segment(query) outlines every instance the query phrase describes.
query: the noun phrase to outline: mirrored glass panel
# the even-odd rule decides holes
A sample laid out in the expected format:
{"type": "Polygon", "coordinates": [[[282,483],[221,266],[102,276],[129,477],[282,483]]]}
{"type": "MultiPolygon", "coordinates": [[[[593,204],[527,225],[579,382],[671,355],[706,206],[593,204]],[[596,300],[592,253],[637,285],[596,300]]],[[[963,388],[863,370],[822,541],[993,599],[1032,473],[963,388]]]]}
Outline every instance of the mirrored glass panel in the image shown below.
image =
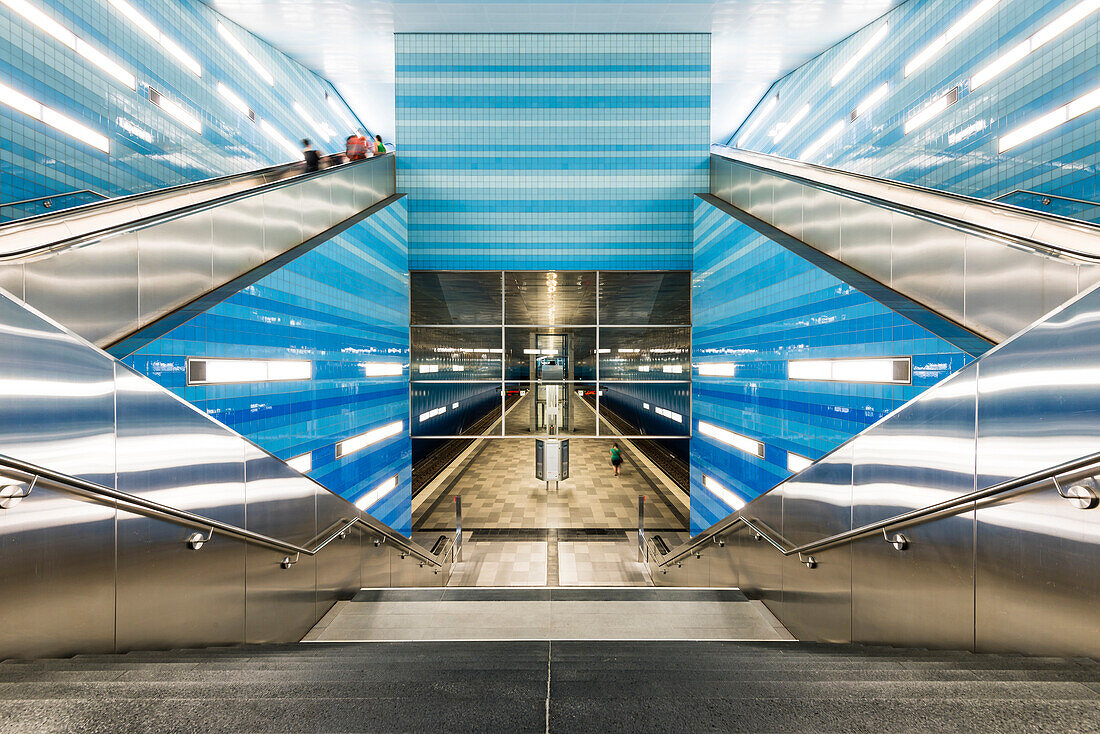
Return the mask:
{"type": "Polygon", "coordinates": [[[507,410],[505,421],[505,434],[511,436],[546,435],[552,432],[558,435],[595,435],[596,429],[594,401],[595,383],[531,382],[507,383],[505,390],[506,394],[519,396],[517,402],[507,410]]]}
{"type": "Polygon", "coordinates": [[[410,423],[412,436],[500,435],[501,429],[499,421],[502,414],[501,386],[499,382],[474,383],[431,382],[413,384],[410,390],[411,410],[410,423]]]}
{"type": "Polygon", "coordinates": [[[689,327],[647,327],[633,328],[601,327],[599,337],[599,377],[600,381],[625,380],[689,380],[691,371],[690,357],[691,343],[691,331],[689,327]]]}
{"type": "Polygon", "coordinates": [[[690,436],[690,385],[686,383],[601,383],[599,398],[601,424],[609,424],[624,435],[681,436],[690,436]]]}
{"type": "Polygon", "coordinates": [[[504,272],[505,294],[505,323],[509,325],[592,325],[596,323],[596,274],[592,272],[563,271],[504,272]]]}
{"type": "Polygon", "coordinates": [[[691,274],[687,271],[654,272],[620,271],[601,271],[599,275],[599,312],[601,324],[642,325],[656,324],[691,325],[691,274]]]}
{"type": "Polygon", "coordinates": [[[510,380],[595,380],[596,328],[538,327],[534,328],[508,327],[505,331],[505,379],[510,380]]]}
{"type": "Polygon", "coordinates": [[[500,272],[482,272],[412,271],[410,275],[410,317],[412,325],[475,325],[500,324],[503,311],[500,272]]]}
{"type": "Polygon", "coordinates": [[[431,380],[500,380],[502,359],[501,328],[448,328],[412,327],[410,331],[410,347],[411,353],[410,378],[413,382],[431,380]]]}

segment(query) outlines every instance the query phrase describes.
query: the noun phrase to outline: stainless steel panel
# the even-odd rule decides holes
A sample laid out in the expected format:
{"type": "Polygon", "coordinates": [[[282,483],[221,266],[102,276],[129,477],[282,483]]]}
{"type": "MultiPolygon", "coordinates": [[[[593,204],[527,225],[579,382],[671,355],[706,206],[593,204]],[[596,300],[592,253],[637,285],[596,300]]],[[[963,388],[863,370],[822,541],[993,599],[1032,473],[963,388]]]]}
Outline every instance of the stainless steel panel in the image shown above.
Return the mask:
{"type": "Polygon", "coordinates": [[[332,207],[331,184],[331,176],[323,176],[302,183],[298,187],[301,191],[302,238],[307,239],[317,235],[332,227],[339,222],[332,207]]]}
{"type": "MultiPolygon", "coordinates": [[[[740,529],[731,536],[737,539],[737,565],[741,591],[751,598],[761,600],[774,610],[782,602],[782,556],[766,542],[756,540],[752,530],[740,529]]],[[[773,490],[752,501],[746,514],[777,530],[782,527],[782,497],[780,492],[773,490]]]]}
{"type": "Polygon", "coordinates": [[[31,495],[12,508],[0,511],[0,610],[4,623],[0,625],[0,657],[42,657],[113,651],[115,638],[114,619],[115,588],[114,507],[37,487],[31,495]]]}
{"type": "Polygon", "coordinates": [[[966,239],[965,323],[981,325],[983,334],[996,341],[1002,341],[1040,317],[1043,312],[1041,261],[1035,254],[968,235],[966,239]]]}
{"type": "MultiPolygon", "coordinates": [[[[818,566],[808,569],[797,556],[784,557],[782,563],[781,619],[796,638],[832,642],[847,642],[851,640],[851,545],[844,546],[813,553],[818,566]]],[[[773,491],[781,493],[783,504],[783,525],[780,531],[787,540],[795,545],[807,543],[851,528],[852,485],[852,447],[848,445],[836,450],[773,491]]]]}
{"type": "Polygon", "coordinates": [[[212,212],[202,211],[152,227],[137,231],[139,260],[138,284],[139,288],[138,314],[140,324],[144,325],[171,312],[212,288],[212,253],[213,249],[212,212]]]}
{"type": "Polygon", "coordinates": [[[966,252],[966,238],[962,233],[935,225],[929,222],[894,212],[891,217],[892,237],[892,276],[888,285],[946,317],[961,323],[964,319],[966,252]]]}
{"type": "Polygon", "coordinates": [[[888,211],[848,199],[841,199],[841,260],[855,269],[882,283],[889,283],[891,279],[891,217],[888,211]]]}
{"type": "Polygon", "coordinates": [[[803,201],[803,219],[802,238],[805,243],[836,259],[840,259],[841,245],[841,212],[840,205],[841,197],[819,190],[807,187],[803,201]]]}
{"type": "MultiPolygon", "coordinates": [[[[361,572],[362,558],[362,532],[353,528],[342,538],[336,538],[321,550],[316,557],[318,619],[337,601],[351,598],[362,586],[361,572]]],[[[316,485],[317,528],[320,534],[338,523],[342,524],[359,515],[358,509],[342,498],[316,485]]]]}
{"type": "MultiPolygon", "coordinates": [[[[853,545],[852,570],[853,639],[859,642],[948,648],[969,648],[973,645],[974,523],[972,511],[890,532],[891,538],[902,533],[909,543],[902,551],[886,541],[881,533],[853,545]]],[[[977,365],[973,365],[938,385],[876,428],[852,441],[854,454],[852,524],[857,527],[974,491],[973,463],[977,365]]]]}
{"type": "Polygon", "coordinates": [[[360,211],[355,205],[355,184],[354,177],[349,173],[343,173],[339,175],[330,176],[331,194],[331,204],[333,211],[333,219],[337,222],[343,221],[360,211]]]}
{"type": "Polygon", "coordinates": [[[1042,296],[1040,310],[1044,316],[1065,303],[1077,294],[1078,268],[1076,263],[1059,259],[1043,259],[1042,264],[1042,296]]]}
{"type": "Polygon", "coordinates": [[[287,251],[303,241],[301,201],[301,190],[297,187],[284,187],[262,195],[264,211],[264,244],[265,260],[287,251]]]}
{"type": "Polygon", "coordinates": [[[772,226],[801,240],[803,231],[803,201],[807,189],[798,183],[782,179],[776,178],[773,183],[773,217],[772,226]]]}
{"type": "Polygon", "coordinates": [[[743,210],[748,211],[750,204],[750,187],[751,189],[750,169],[739,165],[733,164],[730,170],[730,203],[743,210]]]}
{"type": "MultiPolygon", "coordinates": [[[[302,556],[289,570],[279,566],[285,554],[251,545],[247,549],[246,582],[246,640],[251,642],[288,641],[300,639],[317,621],[315,557],[302,556]]],[[[301,545],[314,538],[317,532],[316,519],[315,485],[258,448],[248,446],[245,450],[247,508],[245,525],[248,529],[301,545]]]]}
{"type": "Polygon", "coordinates": [[[25,300],[24,287],[24,269],[22,263],[0,263],[0,287],[13,296],[21,300],[25,300]]]}
{"type": "MultiPolygon", "coordinates": [[[[217,535],[198,550],[190,549],[185,540],[196,530],[120,509],[117,524],[117,646],[119,650],[240,643],[245,634],[245,544],[217,535]]],[[[244,441],[149,380],[116,363],[117,449],[118,488],[128,493],[240,527],[245,522],[244,441]]]]}
{"type": "Polygon", "coordinates": [[[390,575],[390,555],[389,548],[382,542],[384,538],[369,531],[363,530],[361,537],[361,578],[360,582],[362,588],[384,588],[392,586],[390,575]]]}
{"type": "Polygon", "coordinates": [[[770,175],[756,171],[750,171],[749,204],[748,212],[761,220],[769,223],[773,221],[773,185],[774,177],[770,175]]]}
{"type": "Polygon", "coordinates": [[[1078,265],[1078,278],[1077,287],[1078,293],[1082,293],[1097,285],[1100,281],[1100,265],[1086,264],[1082,263],[1078,265]]]}
{"type": "Polygon", "coordinates": [[[396,587],[423,587],[446,586],[447,574],[442,570],[426,564],[411,555],[402,558],[402,553],[397,549],[389,547],[391,586],[396,587]]]}
{"type": "Polygon", "coordinates": [[[1099,509],[1083,510],[1076,508],[1051,489],[1019,496],[977,511],[976,614],[975,646],[977,650],[1097,658],[1100,654],[1100,528],[1099,509]]]}
{"type": "Polygon", "coordinates": [[[730,201],[732,193],[733,179],[732,173],[733,163],[718,156],[711,156],[710,160],[711,164],[710,192],[718,198],[724,201],[730,201]]]}
{"type": "Polygon", "coordinates": [[[124,326],[135,323],[138,311],[138,245],[136,236],[131,234],[112,238],[81,248],[73,249],[25,262],[25,301],[91,342],[108,343],[126,332],[124,326]]]}
{"type": "Polygon", "coordinates": [[[262,264],[265,260],[264,247],[264,197],[253,197],[237,202],[233,207],[221,207],[211,210],[212,240],[212,272],[215,285],[226,282],[262,264]]]}

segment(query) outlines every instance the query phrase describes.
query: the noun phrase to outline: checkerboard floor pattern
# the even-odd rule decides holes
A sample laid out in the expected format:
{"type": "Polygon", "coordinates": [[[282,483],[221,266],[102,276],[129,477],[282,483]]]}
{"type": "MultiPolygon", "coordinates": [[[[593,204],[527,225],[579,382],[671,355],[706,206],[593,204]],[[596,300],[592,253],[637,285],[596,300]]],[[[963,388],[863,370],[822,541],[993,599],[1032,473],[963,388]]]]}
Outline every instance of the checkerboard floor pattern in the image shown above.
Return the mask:
{"type": "MultiPolygon", "coordinates": [[[[621,477],[613,477],[609,456],[611,441],[604,439],[570,439],[570,478],[560,483],[557,491],[534,478],[534,440],[493,440],[469,466],[452,492],[462,496],[463,524],[465,528],[590,528],[633,529],[637,527],[638,495],[646,495],[646,527],[664,530],[681,528],[682,524],[639,474],[629,460],[623,463],[621,477]]],[[[446,530],[454,526],[453,505],[441,502],[433,512],[417,524],[418,529],[446,530]]]]}

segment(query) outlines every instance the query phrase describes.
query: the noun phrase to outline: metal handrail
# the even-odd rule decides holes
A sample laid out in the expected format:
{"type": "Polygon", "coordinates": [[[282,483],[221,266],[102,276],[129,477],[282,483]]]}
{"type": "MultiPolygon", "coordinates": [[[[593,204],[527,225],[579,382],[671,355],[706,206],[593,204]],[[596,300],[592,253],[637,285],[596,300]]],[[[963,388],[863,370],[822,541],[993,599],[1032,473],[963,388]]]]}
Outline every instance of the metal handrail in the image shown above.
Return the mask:
{"type": "Polygon", "coordinates": [[[187,527],[206,532],[205,536],[197,532],[187,538],[188,546],[197,550],[210,540],[215,533],[288,554],[282,561],[284,569],[294,565],[302,555],[313,556],[356,524],[361,525],[378,535],[387,543],[431,566],[441,568],[444,563],[428,551],[365,514],[339,520],[305,545],[296,544],[163,504],[86,480],[5,456],[0,454],[0,467],[25,476],[30,488],[20,494],[0,493],[0,508],[11,507],[10,500],[19,500],[31,494],[36,487],[48,484],[54,489],[97,500],[108,499],[123,503],[127,511],[138,508],[140,514],[166,520],[187,527]]]}
{"type": "Polygon", "coordinates": [[[988,240],[999,241],[1008,246],[1038,252],[1054,258],[1080,261],[1092,264],[1100,263],[1100,254],[1081,251],[1041,241],[1015,233],[1001,231],[945,214],[817,180],[809,176],[774,169],[745,159],[758,158],[773,159],[809,171],[820,170],[832,174],[866,181],[893,188],[910,189],[924,194],[963,201],[969,205],[1011,210],[1015,214],[1057,220],[1076,229],[1096,229],[1100,236],[1100,225],[1093,223],[990,200],[979,199],[904,183],[788,159],[758,152],[731,148],[729,155],[711,150],[712,154],[750,169],[808,186],[880,208],[893,211],[988,240]]]}
{"type": "Polygon", "coordinates": [[[812,568],[816,563],[810,553],[854,541],[881,531],[886,539],[900,549],[909,542],[903,536],[891,538],[885,535],[888,528],[899,528],[915,525],[961,508],[966,505],[1033,485],[1028,491],[1038,489],[1042,481],[1053,480],[1060,497],[1076,502],[1083,509],[1095,507],[1100,500],[1093,490],[1086,488],[1082,491],[1073,487],[1064,490],[1057,479],[1061,475],[1087,468],[1100,469],[1100,453],[1094,453],[1086,456],[930,505],[912,510],[801,545],[795,545],[757,519],[738,512],[731,515],[657,560],[658,567],[665,567],[689,555],[701,546],[740,525],[751,529],[785,556],[798,555],[801,561],[812,568]]]}
{"type": "MultiPolygon", "coordinates": [[[[1003,200],[1016,195],[1023,194],[1039,197],[1082,204],[1092,207],[1100,207],[1100,202],[1054,194],[1041,192],[1025,189],[1015,189],[995,197],[991,201],[1001,204],[1006,204],[1003,200]]],[[[1051,214],[1047,212],[1038,212],[1045,215],[1057,217],[1063,217],[1063,215],[1051,214]]],[[[1007,204],[1005,205],[1015,207],[1019,205],[1007,204]]],[[[1085,222],[1091,224],[1096,224],[1091,222],[1085,222]]]]}
{"type": "MultiPolygon", "coordinates": [[[[261,183],[254,187],[136,219],[97,230],[16,251],[0,253],[0,261],[21,259],[26,257],[92,243],[107,237],[141,229],[185,216],[206,209],[216,208],[238,200],[262,194],[285,187],[297,185],[310,180],[331,174],[339,169],[345,170],[349,167],[381,159],[394,154],[388,153],[384,155],[327,167],[317,171],[261,183]]],[[[25,224],[32,219],[17,220],[11,224],[25,224]]],[[[172,189],[160,189],[149,194],[163,193],[172,189]]],[[[96,202],[91,206],[100,206],[107,202],[96,202]]],[[[291,168],[302,164],[298,163],[285,166],[291,168]]],[[[71,214],[77,209],[62,210],[71,214]]],[[[122,200],[113,198],[110,202],[117,202],[122,200]]],[[[0,238],[4,233],[0,226],[0,238]]]]}
{"type": "MultiPolygon", "coordinates": [[[[20,200],[12,202],[0,202],[0,207],[12,207],[27,204],[83,194],[91,194],[99,198],[99,201],[89,202],[89,204],[100,204],[104,201],[109,200],[111,197],[91,189],[82,189],[20,200]]],[[[46,215],[58,214],[58,212],[48,212],[46,215]]],[[[30,218],[17,220],[23,222],[30,218]]]]}

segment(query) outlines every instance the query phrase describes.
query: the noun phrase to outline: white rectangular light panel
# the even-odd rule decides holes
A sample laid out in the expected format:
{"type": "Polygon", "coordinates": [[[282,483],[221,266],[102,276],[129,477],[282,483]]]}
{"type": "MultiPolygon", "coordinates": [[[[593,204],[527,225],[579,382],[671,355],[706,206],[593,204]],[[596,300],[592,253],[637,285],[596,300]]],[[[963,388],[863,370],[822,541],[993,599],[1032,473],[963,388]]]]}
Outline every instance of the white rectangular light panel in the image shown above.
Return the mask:
{"type": "Polygon", "coordinates": [[[649,403],[643,403],[643,408],[647,410],[649,410],[651,406],[650,405],[649,403]]]}
{"type": "Polygon", "coordinates": [[[453,402],[451,406],[452,409],[457,409],[459,406],[459,402],[453,402]]]}
{"type": "Polygon", "coordinates": [[[853,120],[869,111],[879,102],[886,97],[889,91],[889,83],[884,83],[871,92],[866,98],[857,105],[851,116],[853,120]]]}
{"type": "Polygon", "coordinates": [[[1003,136],[999,140],[999,152],[1003,152],[1029,141],[1076,118],[1100,107],[1100,86],[1090,92],[1053,111],[1019,127],[1003,136]]]}
{"type": "Polygon", "coordinates": [[[307,452],[286,460],[286,464],[300,473],[305,474],[312,470],[312,452],[307,452]]]}
{"type": "Polygon", "coordinates": [[[108,0],[109,3],[163,48],[180,63],[197,76],[202,77],[202,69],[198,61],[171,40],[152,23],[125,0],[108,0]]]}
{"type": "Polygon", "coordinates": [[[337,443],[335,447],[336,458],[341,458],[387,438],[400,434],[404,427],[403,421],[397,421],[349,438],[337,443]]]}
{"type": "Polygon", "coordinates": [[[797,111],[791,119],[785,123],[781,123],[776,127],[773,137],[774,141],[778,143],[810,112],[811,106],[807,103],[797,111]]]}
{"type": "Polygon", "coordinates": [[[907,134],[923,126],[954,104],[958,98],[958,88],[955,87],[916,112],[904,122],[904,133],[907,134]]]}
{"type": "Polygon", "coordinates": [[[704,476],[703,481],[704,487],[725,504],[733,510],[738,510],[745,506],[746,502],[730,490],[725,487],[708,476],[704,476]]]}
{"type": "Polygon", "coordinates": [[[227,27],[219,21],[217,24],[217,31],[222,37],[253,69],[261,78],[271,86],[274,86],[274,78],[270,71],[252,54],[245,47],[227,27]]]}
{"type": "Polygon", "coordinates": [[[326,97],[328,103],[334,112],[338,117],[346,126],[349,133],[353,131],[359,127],[346,113],[335,97],[331,96],[326,97]]]}
{"type": "Polygon", "coordinates": [[[439,370],[439,366],[435,364],[422,364],[418,366],[419,373],[423,374],[432,373],[437,373],[439,370]]]}
{"type": "Polygon", "coordinates": [[[307,360],[267,360],[247,359],[187,358],[187,382],[191,385],[214,384],[230,384],[262,382],[305,380],[312,380],[312,362],[307,360]]]}
{"type": "Polygon", "coordinates": [[[110,153],[110,144],[107,137],[68,117],[30,98],[3,84],[0,84],[0,104],[4,104],[24,114],[42,122],[80,141],[98,149],[105,153],[110,153]]]}
{"type": "Polygon", "coordinates": [[[888,32],[889,28],[889,23],[884,23],[845,63],[831,79],[831,86],[835,86],[847,76],[865,56],[879,44],[884,39],[888,32]]]}
{"type": "Polygon", "coordinates": [[[904,76],[908,77],[925,65],[938,54],[953,40],[958,37],[999,4],[1002,0],[982,0],[950,27],[915,56],[904,68],[904,76]]]}
{"type": "Polygon", "coordinates": [[[787,454],[787,466],[788,470],[794,473],[800,472],[808,467],[813,463],[812,460],[804,456],[788,451],[787,454]]]}
{"type": "Polygon", "coordinates": [[[244,102],[242,98],[222,83],[218,82],[216,86],[218,92],[230,105],[246,116],[253,117],[253,112],[249,106],[244,102]]]}
{"type": "Polygon", "coordinates": [[[398,481],[398,477],[395,475],[384,482],[374,489],[368,492],[362,497],[355,502],[356,507],[365,511],[372,507],[389,494],[397,487],[398,481]]]}
{"type": "Polygon", "coordinates": [[[654,410],[657,414],[679,423],[683,423],[683,417],[681,414],[659,407],[655,407],[654,410]]]}
{"type": "Polygon", "coordinates": [[[682,374],[683,370],[682,365],[664,365],[662,368],[662,372],[670,374],[682,374]]]}
{"type": "Polygon", "coordinates": [[[837,121],[821,136],[803,150],[799,157],[802,160],[806,160],[812,157],[826,145],[837,137],[844,131],[846,124],[844,121],[837,121]]]}
{"type": "Polygon", "coordinates": [[[698,373],[702,376],[725,376],[730,377],[735,376],[737,366],[736,363],[728,363],[710,362],[708,363],[700,363],[698,366],[698,373]]]}
{"type": "Polygon", "coordinates": [[[401,363],[389,363],[369,362],[363,364],[364,373],[366,377],[391,376],[399,376],[403,374],[404,365],[401,363]]]}
{"type": "Polygon", "coordinates": [[[749,135],[757,128],[770,113],[777,103],[778,97],[771,97],[760,106],[755,115],[753,120],[738,138],[737,145],[741,146],[749,135]]]}
{"type": "Polygon", "coordinates": [[[202,130],[201,121],[187,110],[183,106],[167,97],[162,93],[157,90],[150,88],[149,98],[154,104],[166,112],[171,116],[197,133],[201,134],[202,130]]]}
{"type": "Polygon", "coordinates": [[[883,358],[821,359],[789,360],[788,365],[788,379],[802,381],[819,381],[882,384],[911,384],[911,357],[885,357],[883,358]]]}
{"type": "Polygon", "coordinates": [[[698,428],[700,434],[707,436],[759,458],[764,458],[764,444],[754,439],[711,424],[703,421],[699,421],[698,428]]]}
{"type": "Polygon", "coordinates": [[[539,349],[531,348],[525,348],[522,352],[526,355],[537,355],[541,352],[539,349]]]}

